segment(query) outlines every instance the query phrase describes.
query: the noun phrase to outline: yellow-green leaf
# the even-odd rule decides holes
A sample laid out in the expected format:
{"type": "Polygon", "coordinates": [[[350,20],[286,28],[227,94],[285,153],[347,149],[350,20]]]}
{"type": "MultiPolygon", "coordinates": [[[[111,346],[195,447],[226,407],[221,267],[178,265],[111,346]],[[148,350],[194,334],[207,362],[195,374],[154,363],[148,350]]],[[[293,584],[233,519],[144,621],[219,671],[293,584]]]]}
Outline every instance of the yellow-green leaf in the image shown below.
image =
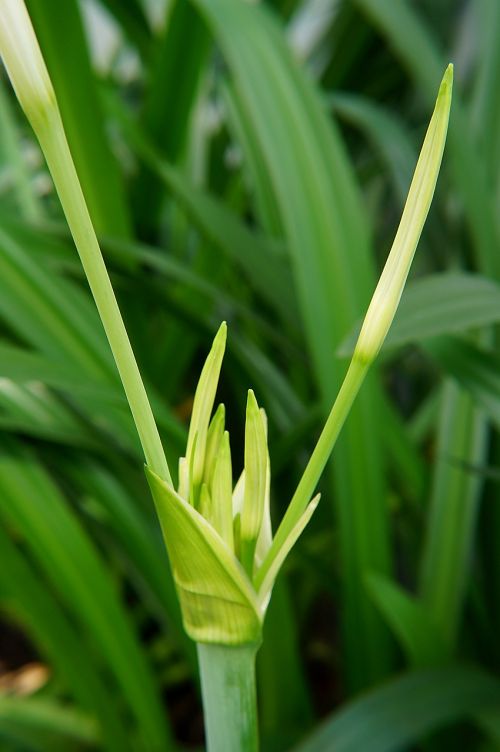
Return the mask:
{"type": "Polygon", "coordinates": [[[252,585],[237,559],[207,521],[166,483],[146,466],[146,473],[160,521],[180,601],[185,630],[194,641],[233,645],[261,641],[262,617],[252,585]]]}

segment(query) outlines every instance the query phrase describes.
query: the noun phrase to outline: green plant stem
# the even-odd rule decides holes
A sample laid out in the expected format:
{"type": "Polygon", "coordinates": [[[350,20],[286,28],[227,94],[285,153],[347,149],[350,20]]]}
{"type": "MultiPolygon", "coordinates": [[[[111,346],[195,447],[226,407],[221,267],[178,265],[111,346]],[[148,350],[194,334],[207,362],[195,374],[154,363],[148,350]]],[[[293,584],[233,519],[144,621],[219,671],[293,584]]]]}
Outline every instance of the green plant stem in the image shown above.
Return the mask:
{"type": "Polygon", "coordinates": [[[339,392],[323,429],[284,517],[278,529],[268,553],[255,577],[254,584],[258,591],[276,555],[305,510],[316,488],[317,484],[334,447],[337,439],[369,368],[372,363],[355,356],[351,362],[339,392]]]}
{"type": "Polygon", "coordinates": [[[46,159],[69,226],[72,234],[116,363],[139,435],[147,465],[160,477],[171,484],[171,477],[159,434],[145,389],[111,284],[84,198],[65,134],[63,124],[57,106],[49,109],[44,117],[33,126],[46,159]]]}
{"type": "Polygon", "coordinates": [[[258,644],[248,644],[231,646],[197,643],[200,671],[205,723],[205,731],[208,752],[257,752],[259,747],[258,733],[255,675],[255,661],[258,644]]]}

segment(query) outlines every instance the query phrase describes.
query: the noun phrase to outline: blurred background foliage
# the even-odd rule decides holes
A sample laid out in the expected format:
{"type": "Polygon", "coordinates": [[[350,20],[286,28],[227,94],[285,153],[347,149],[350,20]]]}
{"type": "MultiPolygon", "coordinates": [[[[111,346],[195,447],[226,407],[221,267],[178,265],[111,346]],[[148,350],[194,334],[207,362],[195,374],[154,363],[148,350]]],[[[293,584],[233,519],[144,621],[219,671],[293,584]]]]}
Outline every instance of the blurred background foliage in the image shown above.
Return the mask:
{"type": "MultiPolygon", "coordinates": [[[[393,237],[440,78],[449,60],[455,63],[454,103],[444,166],[407,291],[378,367],[364,388],[321,484],[324,499],[275,588],[258,665],[262,746],[264,751],[337,752],[500,748],[500,544],[499,478],[500,372],[496,325],[500,320],[500,4],[495,0],[273,0],[253,2],[237,0],[27,0],[58,96],[72,151],[172,466],[183,449],[194,386],[213,334],[222,318],[229,322],[229,344],[220,386],[236,456],[241,456],[245,392],[252,385],[269,416],[274,521],[279,521],[344,373],[352,340],[393,237]]],[[[142,470],[140,449],[113,362],[41,155],[3,76],[0,92],[0,744],[5,750],[142,750],[202,749],[203,733],[193,646],[184,636],[168,564],[142,470]]]]}

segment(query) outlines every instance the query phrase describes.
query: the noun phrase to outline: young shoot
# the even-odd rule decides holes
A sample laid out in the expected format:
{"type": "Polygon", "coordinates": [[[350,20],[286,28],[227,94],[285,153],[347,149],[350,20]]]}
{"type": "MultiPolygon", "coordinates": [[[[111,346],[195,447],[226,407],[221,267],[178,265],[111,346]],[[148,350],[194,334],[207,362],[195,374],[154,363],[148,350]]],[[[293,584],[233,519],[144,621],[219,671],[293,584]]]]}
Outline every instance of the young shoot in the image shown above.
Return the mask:
{"type": "Polygon", "coordinates": [[[101,318],[126,392],[144,451],[146,472],[160,521],[180,601],[185,630],[199,646],[209,748],[214,752],[258,749],[253,658],[262,638],[262,626],[276,577],[289,552],[311,518],[320,497],[312,498],[320,477],[367,372],[380,349],[394,317],[432,199],[442,159],[451,102],[453,69],[450,64],[443,78],[394,243],[367,312],[351,362],[337,398],[276,535],[272,537],[270,513],[270,469],[266,417],[251,389],[248,393],[245,434],[244,471],[233,486],[231,449],[223,405],[212,415],[226,343],[226,323],[221,325],[202,371],[195,396],[185,455],[179,462],[179,485],[174,488],[154,418],[116,301],[70,153],[55,95],[23,0],[0,0],[2,19],[0,26],[0,51],[12,84],[43,150],[101,318]]]}

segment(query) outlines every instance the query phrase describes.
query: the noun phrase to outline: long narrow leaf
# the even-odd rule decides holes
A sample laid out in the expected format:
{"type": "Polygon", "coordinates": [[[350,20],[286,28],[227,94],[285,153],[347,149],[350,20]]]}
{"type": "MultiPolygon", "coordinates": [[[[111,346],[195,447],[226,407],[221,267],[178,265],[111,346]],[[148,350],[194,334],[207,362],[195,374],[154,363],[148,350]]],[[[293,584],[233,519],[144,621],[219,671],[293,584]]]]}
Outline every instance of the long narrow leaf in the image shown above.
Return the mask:
{"type": "Polygon", "coordinates": [[[170,744],[165,717],[160,706],[149,667],[99,558],[90,541],[44,471],[30,457],[10,455],[4,452],[0,458],[0,511],[4,519],[9,521],[23,538],[38,562],[82,626],[91,632],[116,679],[152,751],[170,749],[170,744]]]}
{"type": "Polygon", "coordinates": [[[433,622],[437,625],[447,645],[453,648],[456,642],[465,598],[475,534],[481,487],[481,478],[468,472],[466,463],[481,464],[484,454],[487,435],[484,417],[475,408],[470,398],[452,383],[447,383],[444,391],[440,418],[436,465],[421,569],[420,594],[433,622]]]}
{"type": "Polygon", "coordinates": [[[96,663],[88,660],[82,647],[86,644],[74,627],[56,598],[50,592],[36,568],[32,567],[20,551],[15,548],[2,524],[0,528],[0,547],[2,554],[2,566],[0,570],[0,586],[3,608],[8,611],[17,624],[25,630],[42,655],[49,663],[76,702],[98,721],[102,744],[106,752],[123,752],[128,742],[123,720],[112,694],[100,675],[100,670],[96,663]]]}

